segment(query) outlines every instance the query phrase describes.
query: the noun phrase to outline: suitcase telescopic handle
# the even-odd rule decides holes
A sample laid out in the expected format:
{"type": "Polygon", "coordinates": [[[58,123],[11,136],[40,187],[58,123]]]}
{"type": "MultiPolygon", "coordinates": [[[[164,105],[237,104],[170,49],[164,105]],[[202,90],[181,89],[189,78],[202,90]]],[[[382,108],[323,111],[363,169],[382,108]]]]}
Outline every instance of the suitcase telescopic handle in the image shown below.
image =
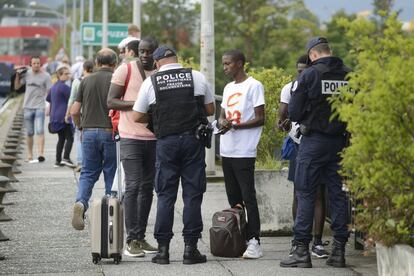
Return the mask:
{"type": "Polygon", "coordinates": [[[116,152],[117,170],[117,185],[118,191],[117,193],[119,201],[122,201],[122,176],[121,171],[120,150],[120,137],[118,133],[115,135],[116,147],[116,152]]]}
{"type": "Polygon", "coordinates": [[[109,241],[111,245],[113,242],[113,223],[112,220],[109,224],[109,241]]]}

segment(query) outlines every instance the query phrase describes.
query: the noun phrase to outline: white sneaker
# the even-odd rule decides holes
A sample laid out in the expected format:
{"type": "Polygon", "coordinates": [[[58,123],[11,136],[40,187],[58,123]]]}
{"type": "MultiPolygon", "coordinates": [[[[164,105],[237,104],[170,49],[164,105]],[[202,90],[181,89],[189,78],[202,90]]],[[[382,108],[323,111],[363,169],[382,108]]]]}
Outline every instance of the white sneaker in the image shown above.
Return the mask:
{"type": "Polygon", "coordinates": [[[245,252],[243,254],[243,258],[250,259],[257,259],[263,256],[263,253],[259,243],[258,242],[254,237],[247,242],[247,248],[245,252]]]}

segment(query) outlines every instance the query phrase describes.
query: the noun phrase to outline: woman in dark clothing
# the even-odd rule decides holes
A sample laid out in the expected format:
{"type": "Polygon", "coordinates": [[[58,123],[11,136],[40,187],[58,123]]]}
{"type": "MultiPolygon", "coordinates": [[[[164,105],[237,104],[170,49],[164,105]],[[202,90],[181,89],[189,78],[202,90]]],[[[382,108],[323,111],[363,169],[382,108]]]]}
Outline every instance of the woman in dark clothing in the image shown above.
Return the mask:
{"type": "Polygon", "coordinates": [[[58,140],[56,148],[56,161],[54,167],[58,167],[66,165],[72,168],[75,167],[70,158],[70,155],[73,143],[73,129],[71,121],[65,121],[65,115],[70,94],[70,87],[64,83],[70,78],[70,72],[69,67],[63,66],[57,69],[57,74],[58,80],[51,88],[50,92],[47,96],[46,100],[50,103],[51,107],[50,112],[50,121],[52,130],[58,134],[58,140]],[[62,158],[62,152],[64,148],[63,159],[62,158]]]}

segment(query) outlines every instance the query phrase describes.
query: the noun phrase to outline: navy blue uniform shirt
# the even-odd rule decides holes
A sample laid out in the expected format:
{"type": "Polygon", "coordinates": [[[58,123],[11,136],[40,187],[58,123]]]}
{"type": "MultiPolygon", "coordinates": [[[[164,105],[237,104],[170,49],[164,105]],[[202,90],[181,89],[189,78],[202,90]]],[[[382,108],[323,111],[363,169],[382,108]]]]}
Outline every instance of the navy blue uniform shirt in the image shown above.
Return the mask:
{"type": "Polygon", "coordinates": [[[292,87],[292,92],[291,99],[288,106],[288,111],[289,117],[292,121],[301,123],[306,117],[307,109],[309,100],[317,99],[321,94],[322,87],[321,86],[321,74],[312,66],[321,63],[326,65],[331,68],[339,67],[342,68],[343,66],[343,62],[340,58],[334,57],[324,57],[312,62],[311,67],[307,68],[300,74],[298,78],[294,83],[292,87]]]}

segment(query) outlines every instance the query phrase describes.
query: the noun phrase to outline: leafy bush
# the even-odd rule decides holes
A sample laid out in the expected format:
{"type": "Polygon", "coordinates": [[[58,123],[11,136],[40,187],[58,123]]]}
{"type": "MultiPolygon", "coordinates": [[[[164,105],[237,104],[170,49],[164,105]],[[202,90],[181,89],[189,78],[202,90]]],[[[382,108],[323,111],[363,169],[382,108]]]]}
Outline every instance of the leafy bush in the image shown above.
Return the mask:
{"type": "Polygon", "coordinates": [[[251,69],[248,74],[261,82],[264,86],[265,92],[265,113],[266,119],[261,138],[258,146],[257,161],[266,163],[268,160],[273,159],[275,149],[278,153],[279,151],[286,133],[280,131],[275,127],[278,116],[278,109],[280,98],[280,93],[283,86],[292,80],[292,76],[287,76],[282,69],[274,67],[269,69],[251,69]]]}
{"type": "Polygon", "coordinates": [[[347,36],[353,43],[354,53],[358,64],[351,78],[351,85],[358,94],[346,93],[334,104],[341,118],[348,123],[348,130],[352,133],[351,144],[343,153],[343,172],[348,178],[347,182],[352,193],[360,203],[358,207],[357,218],[357,226],[375,240],[389,246],[399,243],[414,245],[414,111],[414,74],[412,74],[414,66],[414,38],[407,36],[401,32],[401,25],[393,15],[386,22],[382,30],[378,30],[374,22],[363,20],[356,20],[345,24],[348,29],[347,36]]]}

